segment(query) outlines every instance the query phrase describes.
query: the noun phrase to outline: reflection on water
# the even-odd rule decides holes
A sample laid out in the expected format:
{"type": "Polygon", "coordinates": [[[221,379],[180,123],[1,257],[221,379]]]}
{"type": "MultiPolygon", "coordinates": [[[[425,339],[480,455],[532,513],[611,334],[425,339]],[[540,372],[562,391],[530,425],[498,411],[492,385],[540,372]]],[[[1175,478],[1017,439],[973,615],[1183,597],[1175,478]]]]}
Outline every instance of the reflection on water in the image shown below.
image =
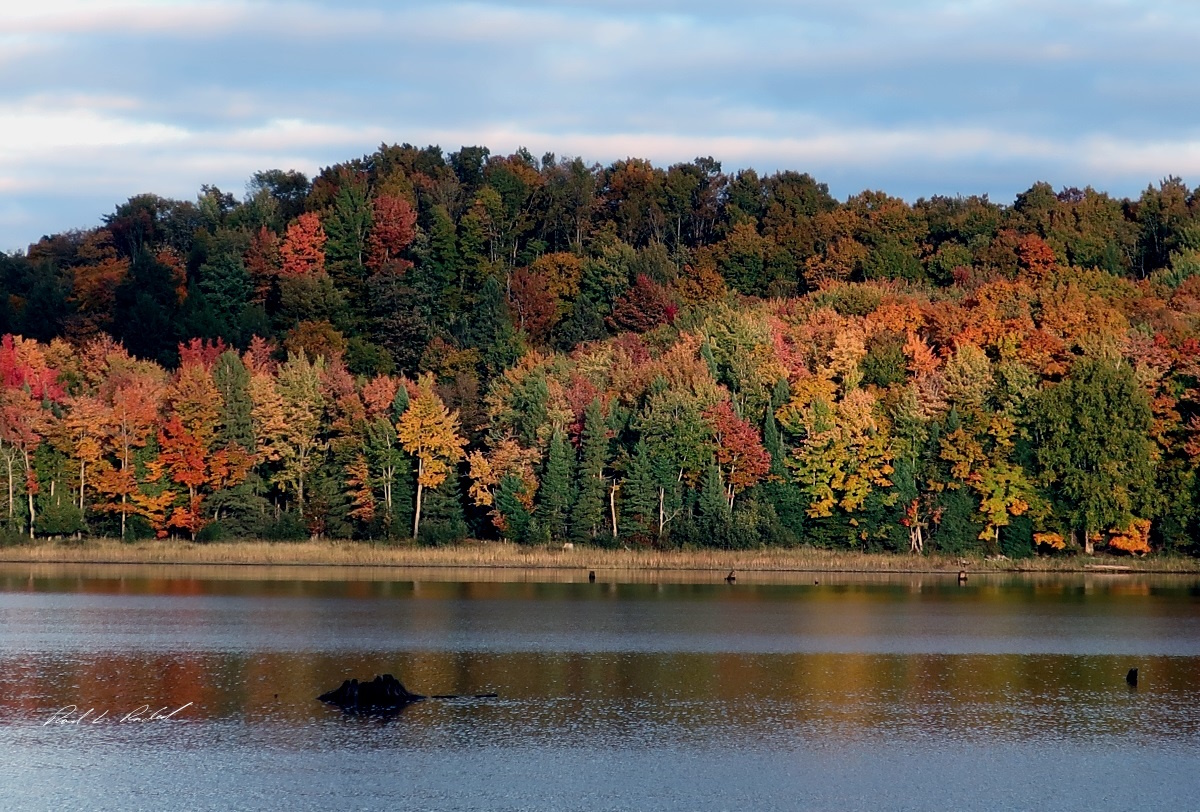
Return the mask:
{"type": "Polygon", "coordinates": [[[949,579],[913,576],[825,579],[820,585],[486,582],[363,579],[334,581],[235,578],[14,570],[0,570],[0,750],[19,770],[0,777],[0,808],[277,808],[283,792],[297,809],[398,807],[428,809],[729,809],[733,808],[984,809],[1187,808],[1194,800],[1193,769],[1200,751],[1200,616],[1195,578],[989,578],[961,587],[949,579]],[[499,693],[491,700],[430,700],[390,718],[351,718],[313,699],[345,678],[386,672],[420,693],[499,693]],[[185,710],[167,722],[120,723],[119,716],[141,706],[185,710]],[[110,715],[95,724],[45,724],[67,705],[110,715]],[[1143,679],[1135,691],[1125,685],[1125,671],[1136,665],[1143,679]]]}
{"type": "Polygon", "coordinates": [[[45,721],[49,711],[69,705],[126,712],[146,702],[156,708],[190,705],[183,717],[195,721],[285,724],[303,729],[342,724],[342,713],[313,700],[348,676],[401,673],[411,688],[424,691],[498,692],[498,699],[429,700],[406,708],[398,721],[402,729],[430,742],[468,726],[472,740],[502,743],[553,741],[589,729],[610,742],[668,735],[675,741],[788,739],[798,733],[852,739],[898,736],[939,736],[969,740],[1119,737],[1189,739],[1200,733],[1200,711],[1193,701],[1198,679],[1193,658],[1145,657],[1137,660],[1144,676],[1140,690],[1130,691],[1123,680],[1128,658],[997,655],[881,655],[533,654],[361,654],[349,657],[313,654],[224,655],[166,652],[150,657],[125,655],[13,657],[0,660],[0,706],[7,720],[45,721]]]}

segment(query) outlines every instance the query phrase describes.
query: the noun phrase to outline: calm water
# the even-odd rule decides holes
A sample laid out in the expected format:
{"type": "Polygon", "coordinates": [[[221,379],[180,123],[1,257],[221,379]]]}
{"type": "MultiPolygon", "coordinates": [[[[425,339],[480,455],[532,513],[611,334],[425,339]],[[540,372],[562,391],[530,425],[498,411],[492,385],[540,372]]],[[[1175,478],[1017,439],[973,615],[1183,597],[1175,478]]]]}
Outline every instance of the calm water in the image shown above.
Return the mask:
{"type": "Polygon", "coordinates": [[[0,577],[0,810],[44,809],[785,810],[1180,810],[1200,808],[1200,580],[1121,576],[956,581],[926,575],[860,580],[824,575],[820,585],[442,582],[426,580],[251,580],[243,569],[194,577],[108,577],[102,568],[73,571],[8,565],[0,577]],[[419,693],[499,693],[497,700],[425,701],[390,719],[348,717],[312,698],[348,678],[391,672],[419,693]],[[175,716],[141,723],[121,719],[143,705],[175,716]],[[56,724],[69,705],[95,712],[78,724],[56,724]],[[1142,678],[1137,691],[1125,685],[1125,672],[1136,665],[1142,678]]]}

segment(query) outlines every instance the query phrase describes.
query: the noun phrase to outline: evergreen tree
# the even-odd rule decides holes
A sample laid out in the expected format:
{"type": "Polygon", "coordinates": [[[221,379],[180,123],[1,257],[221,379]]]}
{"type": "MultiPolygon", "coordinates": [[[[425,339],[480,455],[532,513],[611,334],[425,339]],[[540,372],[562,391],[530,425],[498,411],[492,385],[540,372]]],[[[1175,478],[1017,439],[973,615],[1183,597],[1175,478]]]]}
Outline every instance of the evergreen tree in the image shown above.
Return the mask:
{"type": "Polygon", "coordinates": [[[571,506],[571,480],[574,456],[569,442],[561,431],[555,431],[549,445],[546,465],[538,495],[538,505],[536,515],[541,529],[553,540],[567,537],[567,521],[571,506]]]}
{"type": "Polygon", "coordinates": [[[461,302],[465,292],[465,280],[463,276],[463,266],[458,253],[455,224],[444,206],[433,206],[430,212],[429,233],[423,260],[419,265],[419,275],[415,284],[436,304],[435,308],[449,314],[461,309],[461,302]]]}
{"type": "Polygon", "coordinates": [[[538,447],[541,443],[540,433],[544,431],[549,424],[548,411],[550,396],[547,378],[544,370],[539,369],[526,376],[513,388],[510,404],[513,414],[511,425],[516,434],[517,439],[526,447],[538,447]]]}
{"type": "Polygon", "coordinates": [[[481,377],[486,380],[500,374],[515,363],[522,353],[520,337],[513,325],[502,286],[496,277],[492,276],[485,282],[476,305],[474,316],[470,321],[466,336],[466,345],[480,350],[482,362],[481,377]]]}
{"type": "Polygon", "coordinates": [[[629,467],[621,487],[622,502],[623,535],[654,539],[658,538],[659,484],[656,480],[653,462],[644,440],[639,439],[630,460],[629,467]]]}
{"type": "Polygon", "coordinates": [[[363,281],[366,275],[365,263],[367,252],[367,238],[373,222],[373,212],[368,196],[366,177],[344,171],[332,209],[323,219],[322,223],[327,239],[325,246],[326,269],[337,285],[349,293],[352,301],[357,301],[363,292],[363,281]]]}
{"type": "Polygon", "coordinates": [[[715,464],[710,466],[702,482],[697,505],[701,528],[714,545],[720,547],[731,547],[732,515],[719,469],[715,464]]]}
{"type": "Polygon", "coordinates": [[[518,497],[524,489],[525,485],[519,477],[509,474],[501,478],[494,498],[496,508],[504,519],[505,526],[504,537],[518,543],[529,543],[533,515],[518,497]]]}
{"type": "Polygon", "coordinates": [[[795,483],[791,471],[785,463],[787,456],[772,408],[768,407],[764,416],[763,431],[763,444],[771,459],[769,478],[758,486],[764,500],[774,508],[781,529],[785,534],[785,538],[778,540],[791,545],[799,541],[803,533],[806,505],[803,495],[795,483]]]}
{"type": "Polygon", "coordinates": [[[576,297],[568,314],[555,329],[553,342],[556,347],[563,350],[569,350],[582,342],[601,339],[606,336],[607,332],[602,312],[583,295],[576,297]]]}
{"type": "Polygon", "coordinates": [[[222,445],[235,443],[247,451],[254,451],[253,423],[251,415],[253,406],[249,391],[250,375],[238,354],[232,351],[225,351],[218,357],[213,369],[213,380],[222,397],[219,437],[222,445]]]}
{"type": "Polygon", "coordinates": [[[603,470],[608,461],[608,449],[609,443],[606,426],[599,399],[593,399],[585,411],[580,464],[577,477],[577,493],[572,513],[572,537],[585,542],[595,539],[603,527],[607,485],[603,470]]]}
{"type": "Polygon", "coordinates": [[[166,366],[174,366],[177,360],[176,348],[181,337],[178,333],[179,320],[180,281],[173,270],[143,249],[133,256],[128,276],[118,287],[115,293],[114,322],[114,337],[121,341],[132,355],[158,362],[166,366]]]}
{"type": "MultiPolygon", "coordinates": [[[[252,454],[255,448],[254,427],[252,417],[253,405],[249,390],[250,375],[238,354],[227,350],[219,356],[213,368],[213,381],[221,396],[221,414],[219,420],[218,445],[224,447],[235,445],[252,454]]],[[[216,523],[204,536],[211,539],[226,537],[246,537],[255,535],[269,509],[269,503],[263,496],[265,484],[257,472],[252,469],[245,479],[233,487],[215,491],[208,504],[216,523]]]]}
{"type": "Polygon", "coordinates": [[[466,538],[469,532],[463,507],[462,488],[459,475],[452,473],[440,487],[427,491],[423,503],[420,540],[422,544],[435,546],[458,542],[466,538]]]}
{"type": "MultiPolygon", "coordinates": [[[[392,511],[389,521],[388,536],[404,538],[411,536],[415,498],[415,474],[410,456],[397,446],[390,457],[392,477],[391,481],[392,511]]],[[[397,388],[391,411],[392,428],[408,408],[410,401],[407,389],[402,385],[397,388]]],[[[457,486],[451,482],[442,487],[457,486]]],[[[463,520],[463,533],[465,537],[465,520],[463,520]]]]}
{"type": "MultiPolygon", "coordinates": [[[[253,294],[253,284],[240,255],[234,253],[222,252],[211,256],[200,266],[198,287],[206,300],[216,324],[214,334],[237,346],[244,346],[251,336],[241,334],[245,311],[253,294]]],[[[188,337],[196,337],[197,333],[190,333],[188,337]]]]}

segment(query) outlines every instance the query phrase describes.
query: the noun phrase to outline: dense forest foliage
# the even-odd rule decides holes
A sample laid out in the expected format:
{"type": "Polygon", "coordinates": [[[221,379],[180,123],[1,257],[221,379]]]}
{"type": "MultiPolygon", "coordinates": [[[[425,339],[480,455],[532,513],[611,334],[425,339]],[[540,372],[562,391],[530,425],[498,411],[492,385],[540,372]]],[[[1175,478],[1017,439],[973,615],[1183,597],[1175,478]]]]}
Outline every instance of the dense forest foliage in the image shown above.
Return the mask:
{"type": "Polygon", "coordinates": [[[22,254],[0,255],[0,520],[5,537],[70,535],[409,539],[435,544],[467,536],[537,542],[740,547],[805,544],[832,548],[1024,555],[1055,550],[1194,551],[1200,501],[1200,192],[1168,178],[1133,200],[1038,183],[1005,206],[982,197],[903,200],[869,190],[841,202],[806,173],[727,173],[710,157],[662,169],[638,158],[592,167],[580,160],[403,145],[325,169],[315,178],[278,170],[256,173],[243,200],[208,186],[192,202],[142,195],[118,206],[99,228],[45,237],[22,254]]]}

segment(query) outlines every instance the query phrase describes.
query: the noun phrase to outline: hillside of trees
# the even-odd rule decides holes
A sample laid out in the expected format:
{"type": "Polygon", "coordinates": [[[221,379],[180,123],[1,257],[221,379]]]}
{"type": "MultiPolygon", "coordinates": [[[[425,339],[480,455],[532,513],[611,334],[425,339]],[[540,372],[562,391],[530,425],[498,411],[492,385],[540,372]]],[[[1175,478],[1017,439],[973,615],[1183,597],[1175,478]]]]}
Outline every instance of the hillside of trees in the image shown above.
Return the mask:
{"type": "Polygon", "coordinates": [[[981,197],[937,197],[912,203],[871,190],[840,201],[806,173],[725,172],[711,157],[662,169],[635,158],[600,167],[574,159],[402,145],[325,169],[315,178],[277,170],[256,173],[243,198],[206,186],[192,202],[142,195],[117,206],[100,227],[45,237],[24,252],[0,258],[0,537],[38,536],[365,538],[441,543],[467,537],[668,547],[786,545],[1021,556],[1057,551],[1195,552],[1200,503],[1200,193],[1169,177],[1134,200],[1038,183],[1005,206],[981,197]]]}

